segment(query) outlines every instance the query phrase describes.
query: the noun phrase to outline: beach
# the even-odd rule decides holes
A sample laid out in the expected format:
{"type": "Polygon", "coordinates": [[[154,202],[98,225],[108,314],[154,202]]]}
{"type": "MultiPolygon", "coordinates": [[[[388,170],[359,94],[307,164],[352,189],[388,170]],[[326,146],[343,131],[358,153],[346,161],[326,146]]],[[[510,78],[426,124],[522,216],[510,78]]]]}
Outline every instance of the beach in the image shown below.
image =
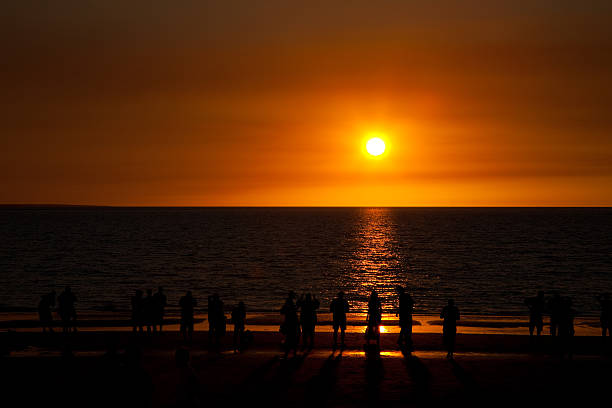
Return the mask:
{"type": "Polygon", "coordinates": [[[33,330],[7,330],[1,333],[3,349],[2,366],[6,377],[5,398],[17,397],[24,406],[54,404],[60,401],[66,406],[140,406],[148,401],[152,407],[177,406],[177,393],[184,388],[185,372],[175,364],[175,350],[180,347],[190,351],[190,376],[192,376],[200,406],[220,405],[227,406],[263,405],[272,406],[388,406],[458,405],[575,404],[587,405],[607,396],[607,386],[612,360],[605,351],[601,337],[589,335],[576,336],[572,342],[573,357],[561,356],[553,339],[546,334],[533,343],[523,334],[470,333],[458,333],[455,360],[446,360],[439,333],[414,333],[414,353],[401,352],[396,344],[397,333],[382,333],[380,349],[364,347],[363,334],[356,329],[346,334],[346,348],[333,350],[332,335],[325,326],[317,331],[314,348],[310,351],[298,349],[297,355],[284,359],[280,344],[282,337],[278,331],[253,331],[253,342],[242,353],[234,353],[230,326],[219,347],[210,347],[207,331],[197,330],[191,342],[185,342],[172,325],[162,334],[132,333],[130,329],[112,330],[91,327],[65,335],[59,332],[51,334],[33,330]],[[139,363],[133,363],[129,353],[135,349],[142,354],[139,363]]]}

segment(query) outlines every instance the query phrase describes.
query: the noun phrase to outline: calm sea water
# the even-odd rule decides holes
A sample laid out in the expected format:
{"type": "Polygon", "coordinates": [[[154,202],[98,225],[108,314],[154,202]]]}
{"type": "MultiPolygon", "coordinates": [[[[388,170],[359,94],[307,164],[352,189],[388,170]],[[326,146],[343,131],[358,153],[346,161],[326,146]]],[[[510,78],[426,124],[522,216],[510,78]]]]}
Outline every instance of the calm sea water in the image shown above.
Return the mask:
{"type": "Polygon", "coordinates": [[[417,313],[437,313],[449,297],[455,298],[462,312],[478,314],[525,314],[523,299],[539,290],[555,290],[572,297],[579,315],[592,315],[598,312],[595,296],[602,291],[612,291],[612,209],[402,208],[6,208],[0,209],[0,309],[5,310],[33,309],[36,305],[40,294],[70,284],[78,297],[79,310],[98,310],[111,305],[120,310],[129,308],[129,297],[136,288],[165,287],[171,306],[175,306],[184,291],[190,289],[205,307],[207,294],[218,292],[228,305],[243,299],[251,311],[278,311],[288,290],[317,293],[324,308],[339,289],[345,291],[354,309],[364,309],[368,293],[375,288],[382,294],[384,307],[389,311],[394,305],[393,288],[399,284],[407,285],[415,298],[417,313]]]}

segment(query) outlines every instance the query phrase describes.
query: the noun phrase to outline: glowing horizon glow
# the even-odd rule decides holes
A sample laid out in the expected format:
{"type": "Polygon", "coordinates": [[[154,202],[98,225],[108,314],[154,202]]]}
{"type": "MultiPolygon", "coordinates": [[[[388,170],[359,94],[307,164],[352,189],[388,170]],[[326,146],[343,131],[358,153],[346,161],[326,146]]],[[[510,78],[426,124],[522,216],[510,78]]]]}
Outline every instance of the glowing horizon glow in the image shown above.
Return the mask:
{"type": "Polygon", "coordinates": [[[366,145],[366,149],[369,154],[373,156],[379,156],[385,152],[386,146],[384,140],[379,137],[375,137],[370,139],[369,139],[366,145]]]}

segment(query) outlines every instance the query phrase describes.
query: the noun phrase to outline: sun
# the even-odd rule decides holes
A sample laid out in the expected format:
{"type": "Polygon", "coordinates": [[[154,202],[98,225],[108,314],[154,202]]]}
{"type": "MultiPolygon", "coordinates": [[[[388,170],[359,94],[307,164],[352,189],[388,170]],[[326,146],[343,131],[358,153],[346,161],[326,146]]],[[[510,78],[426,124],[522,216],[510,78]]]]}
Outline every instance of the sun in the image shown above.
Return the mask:
{"type": "Polygon", "coordinates": [[[366,149],[369,154],[373,156],[379,156],[385,152],[385,147],[386,149],[385,143],[382,139],[378,137],[375,137],[368,140],[366,145],[366,149]]]}

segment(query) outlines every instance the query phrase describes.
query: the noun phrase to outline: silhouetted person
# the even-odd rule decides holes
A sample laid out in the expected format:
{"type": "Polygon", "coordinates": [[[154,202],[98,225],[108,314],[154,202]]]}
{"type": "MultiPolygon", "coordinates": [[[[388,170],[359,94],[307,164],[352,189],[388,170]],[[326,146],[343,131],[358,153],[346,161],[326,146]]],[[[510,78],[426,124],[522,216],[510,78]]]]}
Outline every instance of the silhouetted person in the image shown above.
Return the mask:
{"type": "Polygon", "coordinates": [[[154,297],[151,289],[147,289],[147,295],[143,301],[143,311],[145,323],[147,327],[147,333],[151,334],[151,330],[153,327],[153,331],[156,331],[155,320],[156,310],[156,306],[154,297]]]}
{"type": "Polygon", "coordinates": [[[225,334],[226,324],[222,301],[220,300],[219,295],[216,293],[208,297],[208,306],[209,328],[209,341],[212,345],[213,340],[215,345],[219,345],[221,337],[225,334]]]}
{"type": "Polygon", "coordinates": [[[71,331],[71,329],[76,332],[76,314],[75,303],[77,300],[75,296],[72,292],[70,286],[66,286],[64,290],[58,297],[58,304],[59,314],[62,321],[64,334],[71,331]]]}
{"type": "Polygon", "coordinates": [[[294,357],[297,353],[297,349],[299,341],[300,333],[299,321],[298,319],[297,308],[294,302],[295,296],[295,292],[290,291],[280,312],[285,317],[280,329],[281,333],[285,336],[284,347],[284,353],[285,359],[288,355],[290,350],[293,350],[294,357]]]}
{"type": "Polygon", "coordinates": [[[545,306],[544,291],[538,291],[537,297],[525,298],[525,305],[528,307],[530,315],[529,324],[529,329],[530,337],[532,337],[535,328],[538,336],[540,336],[544,326],[543,317],[545,306]]]}
{"type": "Polygon", "coordinates": [[[154,319],[154,331],[157,324],[159,327],[159,332],[161,333],[163,328],[163,324],[165,312],[165,308],[167,304],[167,296],[163,293],[163,289],[160,285],[157,291],[153,297],[154,299],[155,310],[154,319]]]}
{"type": "Polygon", "coordinates": [[[571,298],[567,297],[562,299],[559,323],[559,335],[561,339],[561,353],[562,357],[566,352],[569,358],[572,358],[573,344],[573,338],[575,333],[574,326],[575,311],[572,307],[572,302],[571,298]]]}
{"type": "Polygon", "coordinates": [[[398,344],[401,348],[405,345],[409,350],[412,350],[412,319],[414,304],[414,302],[410,294],[406,293],[404,287],[398,286],[397,289],[399,301],[399,308],[398,312],[400,331],[398,342],[398,344]]]}
{"type": "Polygon", "coordinates": [[[334,342],[333,344],[335,349],[337,346],[337,339],[338,329],[342,330],[341,331],[341,346],[344,347],[345,345],[345,334],[347,323],[347,314],[349,310],[349,306],[348,302],[344,298],[344,292],[340,291],[335,299],[331,301],[330,307],[330,311],[332,314],[333,325],[334,335],[333,334],[334,342]]]}
{"type": "Polygon", "coordinates": [[[234,326],[233,339],[233,346],[234,352],[242,351],[244,344],[244,334],[246,319],[246,308],[244,302],[240,301],[237,306],[233,308],[231,316],[232,321],[234,326]]]}
{"type": "Polygon", "coordinates": [[[186,341],[188,336],[190,341],[192,340],[194,324],[194,309],[197,305],[196,301],[192,296],[191,291],[187,291],[185,295],[180,298],[179,302],[179,306],[181,310],[181,314],[180,329],[184,339],[186,341]]]}
{"type": "Polygon", "coordinates": [[[141,333],[143,330],[143,292],[140,290],[136,290],[135,295],[131,297],[132,321],[133,332],[136,332],[138,327],[138,329],[141,333]]]}
{"type": "Polygon", "coordinates": [[[554,338],[557,334],[557,330],[562,317],[563,309],[563,302],[560,295],[557,291],[553,296],[548,303],[548,308],[550,315],[550,333],[554,338]]]}
{"type": "Polygon", "coordinates": [[[603,293],[597,297],[601,310],[600,320],[602,332],[602,337],[612,336],[611,328],[612,326],[612,300],[609,293],[603,293]]]}
{"type": "Polygon", "coordinates": [[[49,293],[42,295],[38,305],[38,311],[41,327],[42,325],[42,331],[46,333],[47,327],[50,332],[53,332],[52,324],[53,320],[52,313],[52,309],[55,305],[56,292],[54,291],[49,292],[49,293]]]}
{"type": "Polygon", "coordinates": [[[380,345],[380,327],[382,316],[382,304],[375,289],[371,293],[368,303],[368,309],[366,322],[367,322],[366,336],[367,344],[369,345],[371,339],[375,339],[377,344],[380,345]]]}
{"type": "Polygon", "coordinates": [[[460,320],[460,314],[458,309],[455,305],[453,299],[449,299],[447,306],[444,307],[439,317],[443,320],[443,342],[447,351],[447,358],[452,359],[453,357],[455,346],[457,321],[460,320]]]}
{"type": "Polygon", "coordinates": [[[320,303],[316,296],[312,296],[309,292],[305,297],[301,296],[296,305],[300,310],[300,323],[302,328],[303,346],[305,349],[307,346],[311,349],[314,345],[314,338],[317,319],[317,310],[320,305],[320,303]]]}
{"type": "Polygon", "coordinates": [[[200,395],[199,382],[195,373],[188,362],[190,357],[188,349],[178,348],[175,353],[175,360],[178,371],[178,381],[176,393],[176,407],[189,407],[189,408],[201,406],[201,399],[200,395]]]}

